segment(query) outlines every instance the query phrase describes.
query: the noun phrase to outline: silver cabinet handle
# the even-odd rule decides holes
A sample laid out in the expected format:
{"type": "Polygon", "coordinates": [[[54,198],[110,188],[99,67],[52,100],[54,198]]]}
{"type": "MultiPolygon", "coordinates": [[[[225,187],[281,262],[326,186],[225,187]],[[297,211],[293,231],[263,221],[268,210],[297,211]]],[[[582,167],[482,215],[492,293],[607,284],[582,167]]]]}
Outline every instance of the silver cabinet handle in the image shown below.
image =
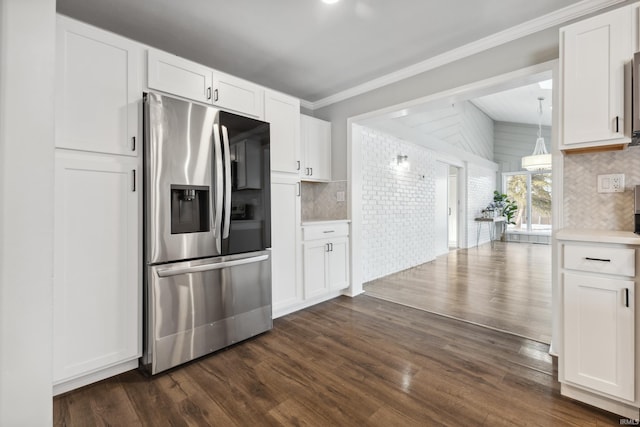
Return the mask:
{"type": "Polygon", "coordinates": [[[313,173],[313,168],[310,168],[310,174],[312,177],[313,173]]]}
{"type": "Polygon", "coordinates": [[[334,230],[326,230],[322,232],[325,234],[329,233],[333,233],[336,231],[334,230]]]}
{"type": "Polygon", "coordinates": [[[619,133],[619,116],[616,116],[615,121],[616,133],[619,133]]]}
{"type": "Polygon", "coordinates": [[[215,89],[214,92],[214,101],[216,101],[217,102],[219,98],[219,94],[218,89],[215,89]]]}
{"type": "Polygon", "coordinates": [[[210,100],[211,98],[211,87],[208,87],[207,90],[207,99],[210,100]]]}
{"type": "Polygon", "coordinates": [[[301,163],[299,160],[295,162],[297,162],[297,169],[295,169],[299,171],[301,168],[301,163]]]}
{"type": "Polygon", "coordinates": [[[301,183],[299,182],[296,183],[297,189],[297,194],[296,194],[299,198],[301,195],[301,183]]]}
{"type": "Polygon", "coordinates": [[[586,260],[590,261],[607,262],[611,262],[611,260],[610,259],[596,258],[589,257],[585,257],[586,260]]]}
{"type": "Polygon", "coordinates": [[[157,270],[158,277],[169,277],[184,274],[195,273],[228,268],[241,265],[259,262],[269,259],[269,255],[261,255],[259,256],[230,261],[187,267],[171,267],[157,270]]]}
{"type": "Polygon", "coordinates": [[[136,171],[134,168],[132,171],[132,191],[135,192],[136,190],[136,171]]]}
{"type": "Polygon", "coordinates": [[[332,253],[333,249],[333,243],[329,243],[330,247],[330,250],[332,253]]]}
{"type": "Polygon", "coordinates": [[[136,151],[136,137],[134,136],[131,138],[132,142],[132,151],[136,151]]]}
{"type": "Polygon", "coordinates": [[[327,243],[325,245],[325,252],[329,252],[329,247],[330,247],[329,245],[331,244],[327,243]]]}

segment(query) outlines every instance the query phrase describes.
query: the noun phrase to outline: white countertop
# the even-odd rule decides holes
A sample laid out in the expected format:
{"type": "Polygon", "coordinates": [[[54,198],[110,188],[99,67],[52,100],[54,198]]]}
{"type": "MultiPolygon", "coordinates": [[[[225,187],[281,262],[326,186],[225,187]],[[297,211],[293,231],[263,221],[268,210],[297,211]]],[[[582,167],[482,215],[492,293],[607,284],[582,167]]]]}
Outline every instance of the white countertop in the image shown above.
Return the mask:
{"type": "Polygon", "coordinates": [[[640,245],[640,235],[637,235],[630,231],[601,230],[591,229],[562,229],[555,234],[555,236],[558,240],[569,241],[599,242],[604,243],[613,243],[635,245],[640,245]]]}
{"type": "Polygon", "coordinates": [[[316,220],[304,221],[300,224],[303,226],[314,225],[326,225],[333,224],[346,223],[350,223],[351,221],[347,219],[342,219],[344,220],[316,220]]]}

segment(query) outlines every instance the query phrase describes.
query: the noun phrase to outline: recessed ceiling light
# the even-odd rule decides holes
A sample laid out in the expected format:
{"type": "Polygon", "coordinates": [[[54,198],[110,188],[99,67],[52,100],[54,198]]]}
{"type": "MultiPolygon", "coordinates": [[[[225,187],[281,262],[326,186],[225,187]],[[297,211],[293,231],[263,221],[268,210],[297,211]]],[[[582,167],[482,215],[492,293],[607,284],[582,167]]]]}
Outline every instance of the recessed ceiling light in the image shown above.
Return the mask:
{"type": "Polygon", "coordinates": [[[333,4],[338,2],[340,0],[321,0],[324,2],[322,3],[329,4],[333,4]]]}

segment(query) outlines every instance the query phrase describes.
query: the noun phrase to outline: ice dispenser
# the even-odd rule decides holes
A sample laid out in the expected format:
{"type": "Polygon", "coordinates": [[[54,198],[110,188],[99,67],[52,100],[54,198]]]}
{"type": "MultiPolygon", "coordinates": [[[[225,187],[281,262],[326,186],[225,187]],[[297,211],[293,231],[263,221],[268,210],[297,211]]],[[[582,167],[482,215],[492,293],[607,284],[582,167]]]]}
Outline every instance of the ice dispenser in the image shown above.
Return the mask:
{"type": "Polygon", "coordinates": [[[210,217],[209,186],[171,185],[171,234],[202,232],[206,232],[210,230],[210,217]]]}

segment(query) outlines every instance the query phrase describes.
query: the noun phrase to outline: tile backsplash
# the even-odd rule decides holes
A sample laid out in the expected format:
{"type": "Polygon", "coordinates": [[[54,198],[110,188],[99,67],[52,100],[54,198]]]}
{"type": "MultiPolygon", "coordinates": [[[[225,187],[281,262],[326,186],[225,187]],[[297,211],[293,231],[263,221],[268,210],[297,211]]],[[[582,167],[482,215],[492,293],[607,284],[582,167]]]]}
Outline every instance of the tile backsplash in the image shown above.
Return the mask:
{"type": "Polygon", "coordinates": [[[631,147],[625,150],[597,153],[568,155],[564,155],[564,198],[563,202],[564,216],[564,226],[568,228],[587,228],[609,230],[634,231],[634,189],[636,185],[640,185],[640,147],[631,147]],[[597,175],[613,173],[623,173],[625,177],[625,191],[620,193],[597,193],[597,175]]]}
{"type": "Polygon", "coordinates": [[[302,181],[301,201],[302,207],[302,221],[336,220],[347,219],[347,181],[339,181],[323,183],[307,182],[302,181]],[[344,192],[345,197],[343,201],[337,201],[337,192],[344,192]]]}

